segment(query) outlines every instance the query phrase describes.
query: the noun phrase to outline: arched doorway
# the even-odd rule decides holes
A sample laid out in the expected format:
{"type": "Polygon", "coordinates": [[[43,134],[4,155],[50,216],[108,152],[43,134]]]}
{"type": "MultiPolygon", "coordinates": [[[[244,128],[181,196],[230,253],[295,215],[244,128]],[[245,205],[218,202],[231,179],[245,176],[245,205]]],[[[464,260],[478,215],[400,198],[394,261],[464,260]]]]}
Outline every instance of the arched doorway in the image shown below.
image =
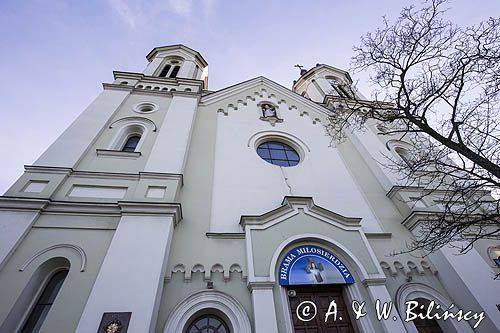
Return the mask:
{"type": "Polygon", "coordinates": [[[230,333],[228,325],[221,317],[215,314],[210,313],[199,316],[195,317],[188,326],[185,333],[230,333]]]}
{"type": "MultiPolygon", "coordinates": [[[[436,290],[422,283],[408,283],[401,286],[396,293],[397,306],[399,313],[404,314],[406,310],[407,302],[413,301],[417,301],[419,305],[424,305],[425,312],[427,310],[427,306],[431,301],[440,306],[440,310],[435,309],[438,313],[442,313],[443,309],[451,308],[452,301],[436,290]]],[[[448,333],[473,333],[474,331],[468,322],[455,320],[431,320],[426,319],[422,320],[403,321],[405,328],[410,333],[439,333],[443,332],[448,333]]],[[[419,309],[415,308],[412,310],[415,314],[419,309]]],[[[406,316],[402,315],[402,319],[406,316]]]]}
{"type": "Polygon", "coordinates": [[[324,247],[313,245],[300,245],[292,248],[284,255],[278,269],[278,282],[286,291],[292,324],[294,332],[355,332],[356,326],[351,316],[346,295],[346,286],[354,283],[354,278],[345,264],[334,254],[324,247]]]}
{"type": "MultiPolygon", "coordinates": [[[[418,333],[443,333],[443,331],[436,320],[427,318],[423,319],[416,317],[413,321],[418,333]]],[[[419,299],[415,299],[420,305],[424,305],[424,309],[427,309],[428,305],[430,302],[429,300],[421,298],[417,298],[419,299]]],[[[420,308],[413,310],[417,315],[420,314],[425,315],[427,311],[420,308]]]]}

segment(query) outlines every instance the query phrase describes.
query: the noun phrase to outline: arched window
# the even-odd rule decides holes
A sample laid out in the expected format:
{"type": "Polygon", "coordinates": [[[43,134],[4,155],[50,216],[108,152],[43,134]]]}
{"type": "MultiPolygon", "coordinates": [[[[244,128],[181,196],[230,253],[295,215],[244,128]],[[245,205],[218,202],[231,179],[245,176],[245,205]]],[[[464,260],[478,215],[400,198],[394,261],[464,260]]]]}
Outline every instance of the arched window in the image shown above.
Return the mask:
{"type": "MultiPolygon", "coordinates": [[[[443,331],[435,319],[422,319],[418,317],[413,320],[412,321],[416,328],[418,333],[442,333],[443,331]]],[[[420,306],[416,309],[412,311],[416,314],[420,314],[425,317],[429,302],[429,300],[421,298],[413,300],[417,301],[419,305],[424,305],[424,310],[420,306]]]]}
{"type": "Polygon", "coordinates": [[[163,69],[159,75],[159,77],[167,77],[168,72],[170,71],[171,65],[169,64],[167,64],[163,69]]]}
{"type": "Polygon", "coordinates": [[[333,89],[333,94],[341,97],[352,98],[351,89],[339,80],[337,78],[331,77],[326,77],[326,78],[333,89]]]}
{"type": "Polygon", "coordinates": [[[180,69],[180,66],[178,65],[176,66],[175,66],[170,74],[170,76],[168,77],[172,78],[176,78],[178,73],[180,69]]]}
{"type": "Polygon", "coordinates": [[[207,314],[197,318],[192,322],[186,331],[186,333],[204,333],[208,332],[213,333],[228,333],[230,332],[226,323],[219,317],[211,314],[207,314]]]}
{"type": "Polygon", "coordinates": [[[488,254],[491,259],[492,259],[496,266],[500,267],[500,247],[490,247],[488,250],[488,254]]]}
{"type": "Polygon", "coordinates": [[[132,135],[134,136],[130,136],[125,143],[122,149],[122,151],[127,152],[134,152],[141,138],[139,135],[132,135]]]}
{"type": "Polygon", "coordinates": [[[39,331],[50,309],[53,304],[64,281],[69,271],[66,268],[65,270],[61,270],[56,273],[51,277],[40,296],[32,310],[28,318],[21,331],[23,333],[33,333],[39,331]]]}
{"type": "Polygon", "coordinates": [[[400,147],[396,147],[394,150],[403,161],[408,165],[412,165],[412,157],[409,151],[404,148],[400,147]]]}

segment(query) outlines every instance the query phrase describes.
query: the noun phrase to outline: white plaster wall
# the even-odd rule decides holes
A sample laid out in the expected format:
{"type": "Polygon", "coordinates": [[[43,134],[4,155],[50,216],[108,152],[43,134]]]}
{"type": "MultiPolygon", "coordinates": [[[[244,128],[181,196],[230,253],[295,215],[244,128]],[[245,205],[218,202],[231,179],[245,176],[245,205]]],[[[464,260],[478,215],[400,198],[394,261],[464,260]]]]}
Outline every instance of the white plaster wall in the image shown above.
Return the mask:
{"type": "Polygon", "coordinates": [[[74,167],[88,148],[94,141],[111,116],[117,109],[129,94],[129,91],[113,90],[104,90],[88,107],[34,163],[34,165],[64,167],[74,167]]]}
{"type": "Polygon", "coordinates": [[[197,108],[197,99],[194,97],[174,96],[162,124],[155,143],[145,168],[145,171],[152,172],[182,173],[187,156],[188,148],[191,138],[195,112],[197,108]]]}
{"type": "MultiPolygon", "coordinates": [[[[380,231],[380,227],[374,215],[360,193],[337,150],[329,147],[329,138],[325,134],[323,127],[320,123],[314,124],[309,116],[300,116],[297,110],[288,110],[288,105],[280,104],[278,112],[285,121],[273,127],[268,123],[259,119],[260,115],[257,105],[262,99],[257,97],[256,101],[249,101],[247,106],[239,105],[238,110],[229,110],[228,116],[218,113],[217,125],[214,180],[213,189],[213,208],[211,218],[211,231],[234,232],[240,231],[239,220],[241,215],[250,215],[261,214],[280,206],[285,195],[312,196],[316,204],[345,216],[362,217],[364,230],[373,231],[380,231]],[[282,168],[267,163],[257,155],[255,147],[247,144],[251,137],[261,131],[280,131],[297,137],[304,142],[310,149],[301,163],[294,167],[282,168]]],[[[312,110],[305,110],[310,114],[316,112],[312,110]]]]}
{"type": "Polygon", "coordinates": [[[0,211],[0,269],[2,269],[8,258],[30,229],[38,214],[38,212],[29,212],[7,211],[0,211]]]}
{"type": "MultiPolygon", "coordinates": [[[[445,246],[436,253],[431,255],[434,264],[439,271],[444,284],[446,288],[455,301],[468,307],[471,307],[471,299],[466,295],[472,295],[484,311],[486,316],[491,320],[491,323],[485,322],[481,323],[477,330],[479,332],[487,332],[500,331],[500,315],[496,306],[499,302],[500,288],[499,282],[493,278],[495,273],[481,257],[479,253],[474,249],[462,255],[457,255],[457,249],[445,246]],[[452,281],[458,278],[460,283],[464,285],[467,290],[465,291],[461,288],[457,288],[457,284],[452,281]]],[[[475,311],[481,311],[476,308],[475,311]]]]}
{"type": "Polygon", "coordinates": [[[168,255],[173,229],[173,222],[171,217],[161,216],[123,216],[120,221],[86,305],[77,329],[79,333],[96,333],[104,312],[132,312],[129,328],[129,332],[150,332],[154,331],[161,293],[162,293],[165,259],[168,255]]]}
{"type": "Polygon", "coordinates": [[[391,156],[392,153],[389,151],[375,133],[368,129],[363,132],[357,132],[349,134],[349,138],[374,174],[379,182],[386,191],[389,191],[394,185],[398,184],[398,176],[385,167],[384,169],[384,165],[390,162],[387,156],[391,156]]]}

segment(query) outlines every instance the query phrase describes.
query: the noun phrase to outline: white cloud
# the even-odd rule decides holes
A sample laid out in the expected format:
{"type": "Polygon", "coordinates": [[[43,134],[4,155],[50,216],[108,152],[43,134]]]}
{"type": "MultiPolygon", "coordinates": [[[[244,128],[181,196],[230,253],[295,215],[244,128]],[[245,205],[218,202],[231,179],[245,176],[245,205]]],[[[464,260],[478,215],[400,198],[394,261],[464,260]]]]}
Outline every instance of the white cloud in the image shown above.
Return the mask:
{"type": "Polygon", "coordinates": [[[193,3],[192,0],[169,0],[169,6],[172,12],[180,16],[187,17],[191,16],[192,12],[192,7],[193,3]]]}
{"type": "Polygon", "coordinates": [[[142,10],[139,8],[133,8],[133,10],[128,2],[124,0],[108,0],[109,5],[115,10],[124,22],[132,28],[136,28],[137,24],[141,19],[142,14],[142,10]]]}
{"type": "Polygon", "coordinates": [[[164,19],[168,14],[182,17],[188,20],[193,19],[195,15],[200,14],[206,17],[211,16],[214,10],[216,4],[216,0],[107,0],[108,4],[113,10],[122,20],[126,24],[133,29],[160,16],[164,19]]]}

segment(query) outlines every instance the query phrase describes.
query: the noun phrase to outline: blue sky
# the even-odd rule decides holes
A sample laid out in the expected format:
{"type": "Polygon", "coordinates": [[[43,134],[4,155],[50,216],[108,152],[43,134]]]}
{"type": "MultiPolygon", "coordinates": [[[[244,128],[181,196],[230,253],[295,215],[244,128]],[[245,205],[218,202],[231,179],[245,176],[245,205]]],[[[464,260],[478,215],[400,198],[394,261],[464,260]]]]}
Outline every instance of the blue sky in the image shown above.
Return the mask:
{"type": "MultiPolygon", "coordinates": [[[[0,139],[3,144],[0,178],[0,193],[4,192],[23,172],[23,165],[32,163],[85,108],[102,90],[101,83],[113,81],[112,70],[140,72],[146,67],[145,55],[156,46],[182,43],[199,51],[209,63],[209,89],[216,90],[261,75],[290,88],[299,71],[292,65],[299,63],[309,68],[318,63],[326,63],[348,70],[353,45],[358,44],[361,35],[380,26],[383,14],[390,19],[396,17],[402,6],[421,1],[359,0],[299,1],[147,0],[109,0],[105,1],[35,0],[18,1],[0,0],[0,71],[3,75],[0,85],[0,139]]],[[[450,3],[449,17],[460,25],[474,24],[491,16],[500,16],[500,4],[498,0],[471,1],[459,0],[450,3]]],[[[371,95],[366,74],[355,74],[364,95],[371,95]]]]}

